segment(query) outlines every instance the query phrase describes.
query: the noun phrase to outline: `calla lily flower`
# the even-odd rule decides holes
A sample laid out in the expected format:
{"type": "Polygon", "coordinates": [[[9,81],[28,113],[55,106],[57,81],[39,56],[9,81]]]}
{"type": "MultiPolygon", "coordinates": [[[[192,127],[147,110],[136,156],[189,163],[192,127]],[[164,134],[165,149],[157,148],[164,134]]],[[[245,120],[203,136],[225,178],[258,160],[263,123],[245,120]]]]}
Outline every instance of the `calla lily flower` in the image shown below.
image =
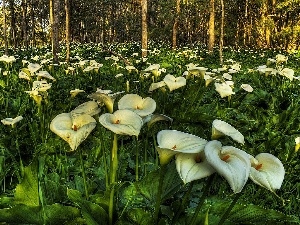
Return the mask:
{"type": "Polygon", "coordinates": [[[175,130],[163,130],[159,132],[158,131],[157,137],[158,147],[157,145],[157,150],[159,154],[161,164],[167,164],[175,154],[182,152],[183,153],[198,153],[204,150],[204,148],[207,142],[206,140],[194,135],[175,130]]]}
{"type": "Polygon", "coordinates": [[[157,77],[158,76],[161,74],[161,71],[159,71],[160,65],[158,64],[153,64],[151,65],[143,71],[147,72],[151,72],[153,75],[157,77]]]}
{"type": "Polygon", "coordinates": [[[86,91],[82,90],[76,88],[76,89],[70,91],[70,94],[72,98],[76,97],[79,93],[85,92],[86,91]]]}
{"type": "Polygon", "coordinates": [[[186,85],[186,79],[183,77],[175,77],[172,75],[168,74],[168,76],[167,74],[163,80],[165,82],[168,87],[170,91],[172,91],[186,85]]]}
{"type": "Polygon", "coordinates": [[[230,146],[222,146],[221,142],[215,140],[207,143],[204,150],[205,155],[207,160],[214,169],[223,177],[227,180],[230,186],[234,193],[238,193],[242,190],[248,179],[250,171],[250,166],[251,168],[249,157],[247,153],[237,148],[230,146]]]}
{"type": "Polygon", "coordinates": [[[125,109],[127,109],[132,111],[139,115],[139,116],[144,117],[154,112],[156,108],[156,102],[151,98],[150,97],[144,98],[136,94],[126,94],[120,99],[118,103],[118,107],[120,110],[125,109]]]}
{"type": "Polygon", "coordinates": [[[50,79],[54,81],[55,81],[57,80],[46,71],[40,71],[35,75],[39,78],[37,79],[44,78],[50,79]]]}
{"type": "Polygon", "coordinates": [[[41,81],[35,81],[33,82],[32,91],[35,91],[44,92],[51,88],[52,84],[51,83],[47,83],[47,81],[43,80],[41,81]]]}
{"type": "Polygon", "coordinates": [[[162,87],[166,86],[166,83],[163,81],[159,81],[161,82],[152,83],[149,89],[149,92],[153,92],[152,91],[162,87]]]}
{"type": "Polygon", "coordinates": [[[38,71],[41,67],[39,64],[33,63],[29,63],[28,66],[28,70],[29,70],[31,74],[33,74],[38,71]]]}
{"type": "Polygon", "coordinates": [[[229,124],[221,120],[214,120],[212,124],[212,137],[210,137],[214,140],[226,135],[227,136],[231,137],[232,139],[241,144],[243,144],[245,143],[244,138],[244,136],[236,129],[229,124]]]}
{"type": "Polygon", "coordinates": [[[22,116],[18,116],[14,118],[6,118],[0,121],[5,125],[11,125],[13,127],[15,127],[13,126],[24,118],[22,116]]]}
{"type": "Polygon", "coordinates": [[[228,96],[232,96],[230,95],[235,94],[235,92],[233,92],[231,87],[229,87],[231,86],[225,83],[215,83],[215,87],[217,92],[220,94],[221,98],[227,97],[228,96]]]}
{"type": "Polygon", "coordinates": [[[143,118],[144,125],[146,122],[148,126],[149,129],[154,123],[155,123],[159,121],[166,121],[173,122],[173,119],[165,115],[161,114],[151,114],[143,118]]]}
{"type": "Polygon", "coordinates": [[[295,138],[295,145],[296,143],[295,147],[295,151],[296,153],[299,149],[300,147],[300,137],[296,137],[298,138],[295,138]]]}
{"type": "Polygon", "coordinates": [[[261,153],[256,156],[257,157],[250,156],[251,165],[250,174],[250,179],[255,183],[271,191],[271,192],[275,192],[275,189],[280,189],[281,186],[284,179],[285,171],[283,165],[279,159],[271,154],[267,153],[261,153]]]}
{"type": "Polygon", "coordinates": [[[253,92],[253,87],[252,89],[251,85],[247,84],[242,84],[241,87],[242,89],[248,92],[253,92]]]}
{"type": "Polygon", "coordinates": [[[93,116],[97,114],[102,110],[99,108],[97,103],[93,101],[88,101],[78,106],[73,110],[70,113],[73,118],[74,118],[79,115],[86,114],[93,116]]]}
{"type": "Polygon", "coordinates": [[[26,72],[20,71],[19,73],[19,77],[20,79],[24,79],[30,81],[31,79],[32,78],[25,73],[26,72]]]}
{"type": "Polygon", "coordinates": [[[72,118],[71,113],[63,113],[58,115],[54,118],[50,124],[50,130],[59,136],[64,140],[70,145],[72,151],[75,151],[78,147],[88,136],[96,126],[96,121],[92,116],[85,114],[80,115],[75,118],[76,119],[72,118]]]}
{"type": "Polygon", "coordinates": [[[288,57],[281,54],[277,54],[276,57],[276,63],[280,63],[278,64],[285,62],[287,62],[288,58],[288,57]]]}
{"type": "Polygon", "coordinates": [[[205,157],[204,152],[199,152],[201,153],[180,153],[176,155],[176,168],[179,175],[185,184],[191,182],[191,181],[201,179],[206,177],[209,176],[215,172],[215,170],[207,161],[205,157]]]}
{"type": "Polygon", "coordinates": [[[279,74],[286,77],[291,81],[294,79],[294,71],[293,69],[285,68],[281,70],[279,74]]]}
{"type": "Polygon", "coordinates": [[[108,113],[102,114],[99,118],[99,122],[106,128],[117,134],[123,135],[138,136],[140,132],[140,130],[143,124],[143,120],[142,119],[139,115],[132,111],[131,110],[124,109],[122,110],[118,110],[116,111],[112,114],[108,113]]]}

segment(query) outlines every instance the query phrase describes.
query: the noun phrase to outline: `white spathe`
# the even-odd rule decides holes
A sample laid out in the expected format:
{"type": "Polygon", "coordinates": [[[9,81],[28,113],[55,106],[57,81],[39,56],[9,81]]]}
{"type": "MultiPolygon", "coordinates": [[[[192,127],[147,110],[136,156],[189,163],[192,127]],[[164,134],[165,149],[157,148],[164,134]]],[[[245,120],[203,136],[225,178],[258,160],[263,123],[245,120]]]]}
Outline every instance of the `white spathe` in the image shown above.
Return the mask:
{"type": "Polygon", "coordinates": [[[136,94],[125,94],[118,102],[118,107],[120,110],[125,109],[130,110],[134,112],[139,115],[139,116],[144,117],[151,114],[155,111],[156,107],[156,103],[153,99],[149,97],[143,98],[140,96],[136,94]]]}
{"type": "Polygon", "coordinates": [[[212,139],[217,139],[220,137],[225,136],[225,135],[230,137],[237,142],[241,144],[245,144],[244,137],[239,131],[229,124],[228,123],[217,119],[213,121],[212,126],[212,139]]]}
{"type": "Polygon", "coordinates": [[[257,157],[249,156],[251,157],[251,161],[250,178],[253,182],[273,192],[277,189],[281,189],[280,188],[283,182],[285,173],[285,170],[283,165],[279,159],[273,155],[268,153],[261,153],[256,156],[257,157]]]}
{"type": "Polygon", "coordinates": [[[96,121],[92,116],[85,114],[80,115],[75,118],[75,120],[72,119],[71,113],[63,113],[58,115],[52,120],[52,121],[50,125],[50,130],[59,136],[64,140],[70,145],[72,151],[75,151],[78,147],[88,136],[96,126],[96,121]]]}
{"type": "Polygon", "coordinates": [[[176,155],[176,161],[175,161],[178,174],[185,184],[195,180],[201,179],[206,177],[209,176],[215,172],[215,169],[208,163],[206,159],[203,151],[200,153],[180,153],[176,155]]]}
{"type": "Polygon", "coordinates": [[[123,135],[138,136],[140,132],[140,130],[143,124],[143,120],[142,119],[139,115],[132,111],[131,110],[124,109],[122,110],[118,110],[116,111],[112,114],[108,113],[102,114],[99,118],[99,122],[106,128],[117,134],[123,135]]]}
{"type": "Polygon", "coordinates": [[[210,164],[220,175],[226,179],[234,193],[238,193],[242,190],[248,179],[250,173],[250,169],[251,165],[250,164],[249,155],[245,152],[239,149],[232,146],[222,146],[221,142],[215,140],[207,143],[204,150],[205,155],[207,160],[210,164]]]}
{"type": "Polygon", "coordinates": [[[172,91],[181,87],[185,86],[186,84],[186,79],[183,77],[175,77],[172,75],[168,74],[168,76],[167,74],[163,80],[166,84],[168,87],[170,91],[172,91]]]}

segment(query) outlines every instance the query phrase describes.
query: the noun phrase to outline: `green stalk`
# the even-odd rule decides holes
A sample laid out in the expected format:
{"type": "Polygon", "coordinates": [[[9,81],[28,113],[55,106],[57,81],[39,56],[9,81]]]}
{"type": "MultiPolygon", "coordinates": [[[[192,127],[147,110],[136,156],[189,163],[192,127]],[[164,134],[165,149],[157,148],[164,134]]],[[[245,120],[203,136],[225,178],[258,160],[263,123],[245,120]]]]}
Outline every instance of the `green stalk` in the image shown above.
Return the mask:
{"type": "Polygon", "coordinates": [[[191,182],[188,189],[185,193],[183,197],[180,205],[177,211],[172,220],[171,224],[175,224],[175,223],[178,219],[181,214],[182,211],[185,207],[188,199],[192,190],[193,186],[195,182],[193,182],[195,181],[191,182]]]}
{"type": "Polygon", "coordinates": [[[211,175],[208,179],[207,183],[203,190],[203,192],[201,198],[200,197],[199,202],[194,214],[189,224],[192,225],[194,225],[196,221],[198,215],[207,196],[210,188],[213,182],[215,175],[214,173],[213,175],[211,175]]]}
{"type": "Polygon", "coordinates": [[[136,136],[135,140],[136,150],[136,158],[135,169],[136,181],[138,181],[139,177],[139,155],[138,140],[136,136]]]}
{"type": "Polygon", "coordinates": [[[88,191],[87,182],[85,171],[83,159],[82,155],[82,151],[80,147],[79,149],[79,153],[81,166],[82,174],[84,185],[86,199],[90,198],[89,197],[88,191]]]}
{"type": "Polygon", "coordinates": [[[238,193],[235,196],[235,197],[228,208],[227,209],[221,218],[218,224],[218,225],[222,225],[228,217],[229,213],[230,213],[234,206],[235,205],[242,194],[242,192],[238,193]]]}
{"type": "Polygon", "coordinates": [[[157,193],[156,200],[154,215],[154,224],[156,224],[158,223],[158,219],[160,208],[161,202],[161,198],[163,183],[163,181],[167,166],[167,164],[163,164],[165,165],[161,165],[159,176],[159,181],[157,193]]]}
{"type": "Polygon", "coordinates": [[[113,144],[111,154],[111,177],[110,182],[111,188],[109,204],[109,225],[112,225],[113,223],[113,219],[114,203],[115,185],[116,184],[118,165],[118,159],[117,152],[118,148],[117,141],[117,134],[114,134],[113,140],[113,144]]]}

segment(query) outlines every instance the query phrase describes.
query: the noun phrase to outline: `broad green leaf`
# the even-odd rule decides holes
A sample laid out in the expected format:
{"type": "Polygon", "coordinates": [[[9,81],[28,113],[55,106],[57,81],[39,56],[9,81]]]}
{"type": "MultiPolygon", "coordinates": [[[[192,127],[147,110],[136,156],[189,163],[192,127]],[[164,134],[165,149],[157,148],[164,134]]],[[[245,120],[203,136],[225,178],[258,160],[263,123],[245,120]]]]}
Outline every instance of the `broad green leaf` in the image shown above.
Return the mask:
{"type": "Polygon", "coordinates": [[[152,213],[149,212],[141,208],[135,208],[128,211],[128,215],[127,215],[131,221],[135,223],[135,224],[144,225],[154,224],[152,217],[152,213]]]}
{"type": "Polygon", "coordinates": [[[17,185],[15,193],[15,200],[17,204],[24,204],[28,206],[39,206],[39,202],[38,181],[37,169],[38,169],[36,162],[33,162],[28,166],[24,168],[24,175],[23,179],[21,183],[17,185]]]}
{"type": "MultiPolygon", "coordinates": [[[[134,183],[130,186],[125,189],[123,193],[124,201],[124,203],[129,205],[134,208],[135,203],[137,205],[143,204],[146,207],[154,207],[156,200],[159,181],[159,176],[160,172],[158,168],[158,170],[150,172],[149,174],[145,176],[143,180],[134,183]]],[[[176,170],[174,162],[168,165],[165,175],[164,173],[162,192],[162,203],[167,199],[173,196],[179,189],[182,184],[183,184],[176,170]]]]}
{"type": "Polygon", "coordinates": [[[97,225],[101,224],[106,225],[108,221],[108,216],[105,210],[100,206],[84,199],[79,191],[71,189],[67,189],[67,194],[71,201],[77,205],[81,208],[81,212],[83,217],[89,225],[97,225]]]}
{"type": "Polygon", "coordinates": [[[7,209],[0,209],[0,222],[5,222],[9,224],[15,223],[22,224],[63,224],[65,221],[72,220],[75,218],[80,216],[80,212],[77,208],[69,206],[65,206],[58,204],[49,205],[45,206],[43,211],[42,207],[38,206],[28,206],[23,204],[21,205],[17,205],[11,208],[7,209]]]}

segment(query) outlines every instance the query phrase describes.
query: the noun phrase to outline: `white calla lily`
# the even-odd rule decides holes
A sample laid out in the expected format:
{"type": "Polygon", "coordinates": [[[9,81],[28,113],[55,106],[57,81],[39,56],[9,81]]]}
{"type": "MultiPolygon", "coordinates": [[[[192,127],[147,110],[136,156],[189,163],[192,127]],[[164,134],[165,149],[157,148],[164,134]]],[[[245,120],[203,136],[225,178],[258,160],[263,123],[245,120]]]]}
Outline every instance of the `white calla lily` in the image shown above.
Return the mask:
{"type": "Polygon", "coordinates": [[[172,91],[181,87],[185,86],[186,84],[186,79],[183,77],[175,77],[172,75],[168,74],[168,76],[167,74],[163,80],[166,84],[168,87],[170,91],[172,91]]]}
{"type": "Polygon", "coordinates": [[[221,142],[215,140],[207,143],[204,150],[205,155],[207,160],[216,171],[223,177],[227,180],[230,186],[234,193],[238,193],[242,190],[248,179],[250,171],[250,166],[251,168],[249,157],[247,153],[237,148],[230,146],[222,146],[221,142]]]}
{"type": "Polygon", "coordinates": [[[142,119],[139,115],[132,111],[131,110],[124,109],[122,110],[118,110],[116,111],[112,114],[108,113],[102,114],[99,118],[99,122],[106,128],[117,134],[123,135],[138,136],[140,132],[140,130],[143,124],[143,120],[142,119]]]}
{"type": "Polygon", "coordinates": [[[214,120],[212,124],[212,139],[214,140],[226,135],[227,136],[231,137],[232,139],[241,144],[243,144],[245,143],[244,138],[244,136],[236,129],[229,124],[221,120],[214,120]]]}
{"type": "Polygon", "coordinates": [[[157,137],[158,147],[157,145],[157,150],[159,154],[161,164],[167,164],[175,154],[182,152],[185,153],[198,153],[204,150],[204,148],[207,142],[206,140],[194,135],[175,130],[163,130],[159,132],[158,131],[157,137]]]}
{"type": "Polygon", "coordinates": [[[279,159],[273,155],[268,153],[261,153],[256,156],[257,157],[249,156],[251,157],[251,161],[250,178],[253,182],[271,191],[271,192],[275,192],[275,189],[280,189],[281,186],[284,179],[285,171],[283,165],[279,159]]]}
{"type": "Polygon", "coordinates": [[[176,155],[176,168],[179,175],[185,184],[191,182],[191,181],[201,179],[206,177],[209,176],[215,172],[215,169],[209,164],[205,158],[204,152],[203,151],[199,153],[180,153],[176,155]]]}
{"type": "Polygon", "coordinates": [[[156,103],[153,99],[149,97],[143,98],[140,96],[136,94],[126,94],[120,99],[118,103],[118,107],[120,110],[125,109],[130,110],[134,112],[139,115],[139,116],[144,117],[151,114],[155,111],[156,107],[156,103]]]}
{"type": "Polygon", "coordinates": [[[87,114],[91,116],[93,116],[99,113],[101,110],[98,106],[98,104],[94,101],[88,101],[78,106],[73,110],[70,112],[73,119],[74,118],[78,116],[78,115],[87,114]]]}
{"type": "Polygon", "coordinates": [[[233,92],[231,87],[229,87],[231,86],[225,83],[215,83],[215,90],[220,94],[221,98],[228,97],[226,96],[231,96],[231,95],[236,93],[234,92],[233,92]]]}
{"type": "Polygon", "coordinates": [[[76,150],[80,144],[84,141],[96,126],[96,120],[92,117],[90,115],[84,114],[77,116],[75,120],[72,118],[71,113],[63,113],[58,115],[57,115],[52,121],[50,125],[50,130],[59,136],[64,140],[70,145],[72,151],[76,150]]]}

